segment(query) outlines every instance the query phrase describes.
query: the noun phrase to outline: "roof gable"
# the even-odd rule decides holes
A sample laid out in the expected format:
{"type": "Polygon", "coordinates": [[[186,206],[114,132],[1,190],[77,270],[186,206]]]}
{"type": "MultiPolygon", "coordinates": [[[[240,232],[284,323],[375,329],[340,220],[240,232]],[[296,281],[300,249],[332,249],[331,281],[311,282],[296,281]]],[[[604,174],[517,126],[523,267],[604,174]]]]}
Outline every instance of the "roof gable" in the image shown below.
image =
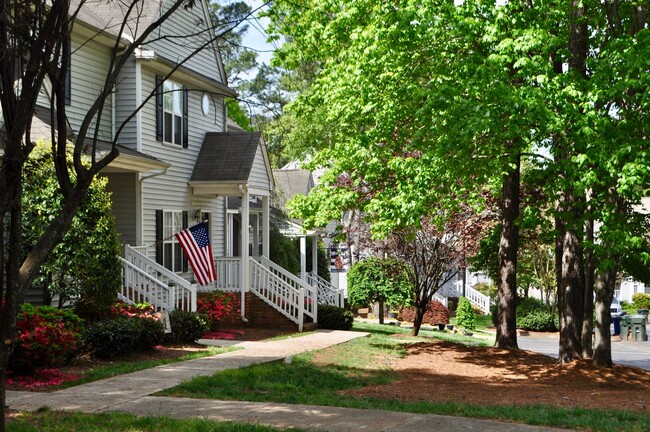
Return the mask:
{"type": "Polygon", "coordinates": [[[200,151],[190,182],[232,182],[245,183],[249,179],[261,139],[261,132],[238,132],[236,133],[207,133],[200,151]]]}

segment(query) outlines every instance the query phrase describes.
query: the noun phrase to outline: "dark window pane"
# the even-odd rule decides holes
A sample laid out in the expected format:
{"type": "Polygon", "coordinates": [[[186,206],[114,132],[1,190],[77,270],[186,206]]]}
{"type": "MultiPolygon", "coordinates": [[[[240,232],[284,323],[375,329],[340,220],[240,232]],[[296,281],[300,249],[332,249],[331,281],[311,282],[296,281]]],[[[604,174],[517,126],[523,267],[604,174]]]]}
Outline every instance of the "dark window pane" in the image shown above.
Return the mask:
{"type": "Polygon", "coordinates": [[[172,136],[173,116],[170,112],[165,112],[164,117],[164,141],[167,142],[172,142],[172,136]]]}
{"type": "Polygon", "coordinates": [[[174,116],[174,141],[172,141],[176,144],[182,144],[182,117],[178,116],[174,116]]]}
{"type": "Polygon", "coordinates": [[[170,243],[166,243],[165,245],[164,243],[164,259],[163,263],[164,267],[168,269],[173,271],[174,270],[172,266],[172,246],[174,246],[170,243]]]}
{"type": "Polygon", "coordinates": [[[182,258],[182,252],[181,247],[179,244],[175,244],[174,247],[175,252],[174,261],[174,271],[181,272],[182,270],[182,261],[181,256],[182,258]]]}

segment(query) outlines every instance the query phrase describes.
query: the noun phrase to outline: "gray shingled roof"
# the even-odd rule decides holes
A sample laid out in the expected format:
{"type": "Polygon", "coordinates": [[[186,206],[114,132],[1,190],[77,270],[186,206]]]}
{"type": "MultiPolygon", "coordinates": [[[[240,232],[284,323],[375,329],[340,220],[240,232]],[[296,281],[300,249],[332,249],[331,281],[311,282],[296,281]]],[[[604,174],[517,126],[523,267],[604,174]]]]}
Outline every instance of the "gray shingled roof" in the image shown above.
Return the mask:
{"type": "MultiPolygon", "coordinates": [[[[42,138],[47,140],[51,138],[52,119],[56,125],[56,117],[52,118],[50,114],[50,110],[40,106],[35,106],[30,133],[32,141],[42,138]]],[[[155,157],[118,144],[116,146],[120,155],[128,156],[164,165],[168,165],[155,157]]],[[[106,152],[112,150],[112,143],[105,141],[97,140],[96,145],[98,150],[106,152]]],[[[92,147],[92,139],[87,139],[85,144],[84,151],[89,152],[92,147]]],[[[74,132],[68,123],[69,139],[74,140],[74,132]]],[[[4,133],[4,127],[2,127],[0,133],[4,133]]]]}
{"type": "Polygon", "coordinates": [[[207,133],[193,171],[190,181],[195,182],[245,182],[249,179],[254,160],[261,140],[261,132],[224,132],[222,133],[207,133]]]}
{"type": "MultiPolygon", "coordinates": [[[[127,2],[99,0],[87,0],[84,5],[79,11],[78,18],[82,21],[100,30],[106,31],[108,33],[117,36],[129,6],[131,5],[127,2]]],[[[159,17],[162,0],[148,0],[141,3],[141,9],[132,11],[127,25],[123,32],[134,39],[138,36],[137,32],[144,30],[159,17]]],[[[70,10],[74,11],[78,8],[79,0],[72,0],[70,10]]]]}
{"type": "Polygon", "coordinates": [[[277,187],[281,192],[284,198],[288,201],[296,195],[299,194],[307,195],[312,184],[310,183],[311,173],[309,170],[299,169],[285,169],[281,170],[274,170],[273,173],[277,183],[277,187]]]}

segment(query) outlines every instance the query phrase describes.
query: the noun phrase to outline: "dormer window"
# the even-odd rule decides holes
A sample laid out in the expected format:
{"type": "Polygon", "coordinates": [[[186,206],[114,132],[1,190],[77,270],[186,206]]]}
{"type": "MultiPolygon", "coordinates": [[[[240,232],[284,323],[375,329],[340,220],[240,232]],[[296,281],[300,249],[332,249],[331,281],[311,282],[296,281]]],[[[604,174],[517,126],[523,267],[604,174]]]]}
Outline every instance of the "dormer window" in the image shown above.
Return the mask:
{"type": "Polygon", "coordinates": [[[161,77],[157,76],[156,79],[156,122],[157,140],[170,144],[178,145],[187,148],[188,146],[188,93],[187,88],[171,80],[167,80],[163,81],[161,77]]]}

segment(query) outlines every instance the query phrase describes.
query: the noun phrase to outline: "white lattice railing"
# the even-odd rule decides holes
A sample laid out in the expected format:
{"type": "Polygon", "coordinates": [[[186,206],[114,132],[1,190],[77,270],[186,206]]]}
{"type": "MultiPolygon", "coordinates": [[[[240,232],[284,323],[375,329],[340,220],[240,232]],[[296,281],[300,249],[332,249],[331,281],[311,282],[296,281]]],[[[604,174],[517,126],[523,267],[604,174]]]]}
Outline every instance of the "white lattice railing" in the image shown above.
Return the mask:
{"type": "Polygon", "coordinates": [[[318,303],[320,304],[344,307],[344,291],[335,287],[329,282],[314,272],[309,272],[307,275],[307,281],[310,286],[316,287],[318,295],[318,303]]]}
{"type": "Polygon", "coordinates": [[[264,257],[259,257],[259,262],[254,259],[250,258],[250,290],[299,326],[299,331],[302,331],[305,316],[312,318],[313,322],[317,323],[317,290],[286,270],[264,257]]]}
{"type": "Polygon", "coordinates": [[[188,281],[167,269],[149,258],[142,253],[127,245],[125,249],[125,256],[121,259],[123,264],[123,285],[119,295],[120,299],[127,302],[138,303],[146,302],[152,304],[156,310],[173,310],[178,309],[196,312],[196,288],[188,281]]]}

